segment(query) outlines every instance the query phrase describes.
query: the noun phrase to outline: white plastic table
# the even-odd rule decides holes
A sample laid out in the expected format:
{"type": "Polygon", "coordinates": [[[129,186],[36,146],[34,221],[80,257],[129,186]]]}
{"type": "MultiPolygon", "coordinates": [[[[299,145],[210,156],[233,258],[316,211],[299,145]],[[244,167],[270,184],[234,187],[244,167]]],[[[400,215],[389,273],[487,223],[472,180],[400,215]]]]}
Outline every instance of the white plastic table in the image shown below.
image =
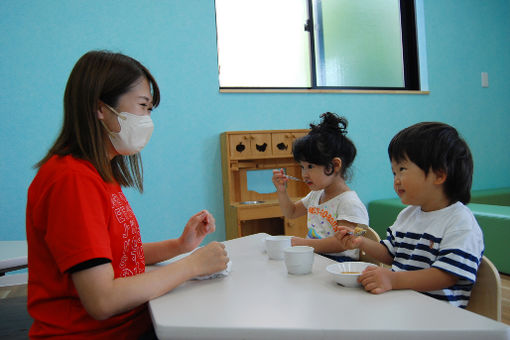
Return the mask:
{"type": "Polygon", "coordinates": [[[0,241],[0,275],[2,275],[6,272],[19,269],[26,268],[27,266],[27,243],[24,239],[20,241],[0,241]]]}
{"type": "Polygon", "coordinates": [[[227,277],[201,281],[188,281],[167,294],[149,302],[149,307],[158,339],[359,339],[427,339],[484,339],[510,339],[510,327],[506,325],[453,306],[413,291],[392,291],[377,295],[370,294],[359,288],[345,288],[335,283],[328,275],[326,267],[334,261],[316,254],[313,269],[310,275],[296,276],[287,274],[283,261],[269,260],[264,251],[262,240],[268,235],[260,233],[225,242],[232,262],[232,271],[227,277]]]}

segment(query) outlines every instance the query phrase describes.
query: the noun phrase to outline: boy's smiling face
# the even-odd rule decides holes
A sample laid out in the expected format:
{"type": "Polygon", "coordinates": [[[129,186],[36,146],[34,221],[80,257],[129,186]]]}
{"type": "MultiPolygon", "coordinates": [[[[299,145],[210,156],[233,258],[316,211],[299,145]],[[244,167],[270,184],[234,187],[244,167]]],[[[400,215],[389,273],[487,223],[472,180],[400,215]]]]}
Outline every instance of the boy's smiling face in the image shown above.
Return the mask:
{"type": "Polygon", "coordinates": [[[400,161],[391,160],[391,165],[394,178],[394,189],[401,200],[403,204],[410,205],[421,206],[423,211],[429,211],[438,210],[448,206],[449,202],[444,193],[443,188],[443,184],[446,178],[444,172],[435,172],[431,169],[426,176],[424,171],[414,163],[407,158],[400,161]]]}

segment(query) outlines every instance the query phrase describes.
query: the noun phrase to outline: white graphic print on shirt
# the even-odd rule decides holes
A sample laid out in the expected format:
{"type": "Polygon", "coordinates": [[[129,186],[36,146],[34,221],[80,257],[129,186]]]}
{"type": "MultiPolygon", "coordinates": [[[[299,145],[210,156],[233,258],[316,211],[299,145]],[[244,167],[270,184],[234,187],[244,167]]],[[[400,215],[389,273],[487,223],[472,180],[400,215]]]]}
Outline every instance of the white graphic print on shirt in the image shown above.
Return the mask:
{"type": "Polygon", "coordinates": [[[145,271],[144,264],[144,257],[140,233],[136,218],[127,200],[121,191],[111,195],[112,209],[117,220],[124,228],[122,235],[123,245],[122,255],[119,266],[121,270],[120,276],[123,277],[132,276],[145,271]]]}

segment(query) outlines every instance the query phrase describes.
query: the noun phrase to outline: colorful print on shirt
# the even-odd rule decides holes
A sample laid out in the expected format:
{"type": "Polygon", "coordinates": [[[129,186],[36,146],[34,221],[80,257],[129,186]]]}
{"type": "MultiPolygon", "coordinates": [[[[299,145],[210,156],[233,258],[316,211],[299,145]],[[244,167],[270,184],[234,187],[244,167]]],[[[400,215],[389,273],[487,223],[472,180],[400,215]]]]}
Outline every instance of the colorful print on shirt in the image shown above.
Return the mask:
{"type": "Polygon", "coordinates": [[[324,238],[319,235],[325,235],[326,238],[334,234],[338,230],[337,223],[337,214],[328,212],[328,206],[320,207],[312,207],[312,206],[308,208],[308,224],[312,227],[309,228],[308,237],[316,239],[324,238]],[[312,222],[315,221],[315,223],[312,222]]]}
{"type": "MultiPolygon", "coordinates": [[[[320,239],[332,236],[338,231],[337,220],[344,220],[356,223],[368,224],[368,213],[364,205],[354,191],[346,191],[327,201],[321,204],[319,202],[324,190],[312,191],[304,198],[301,201],[307,209],[307,222],[308,230],[307,237],[313,239],[320,239]]],[[[328,256],[333,256],[337,259],[350,260],[357,260],[360,252],[356,249],[335,253],[324,254],[328,256]]]]}
{"type": "Polygon", "coordinates": [[[348,191],[340,194],[324,203],[320,204],[319,202],[324,190],[312,191],[304,198],[301,201],[307,209],[307,213],[308,237],[317,239],[324,238],[334,235],[338,231],[337,220],[346,220],[355,223],[368,224],[368,213],[364,205],[354,191],[348,191]]]}

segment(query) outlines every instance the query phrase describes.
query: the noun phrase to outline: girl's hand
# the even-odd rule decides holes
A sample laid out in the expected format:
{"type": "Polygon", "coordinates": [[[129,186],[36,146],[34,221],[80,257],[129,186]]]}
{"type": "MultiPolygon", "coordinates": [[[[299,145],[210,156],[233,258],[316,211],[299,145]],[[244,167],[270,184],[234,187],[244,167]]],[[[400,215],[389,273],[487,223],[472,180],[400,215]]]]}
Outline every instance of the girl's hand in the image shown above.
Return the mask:
{"type": "Polygon", "coordinates": [[[206,235],[211,233],[215,231],[215,220],[213,216],[206,210],[202,210],[196,214],[191,217],[187,223],[180,237],[179,236],[179,241],[181,246],[182,252],[187,252],[192,250],[199,246],[202,241],[206,235]]]}
{"type": "Polygon", "coordinates": [[[217,242],[212,242],[207,245],[196,250],[186,258],[191,261],[191,266],[196,276],[209,275],[226,269],[229,259],[226,252],[224,244],[217,242]]]}
{"type": "Polygon", "coordinates": [[[275,187],[278,192],[285,192],[286,190],[286,183],[288,180],[283,171],[283,169],[273,169],[273,174],[272,181],[275,187]]]}
{"type": "Polygon", "coordinates": [[[308,245],[305,239],[300,237],[292,237],[291,240],[291,246],[304,246],[308,245]]]}
{"type": "Polygon", "coordinates": [[[395,273],[390,270],[386,268],[381,267],[369,266],[363,271],[358,280],[363,286],[365,290],[371,293],[375,294],[379,294],[393,289],[393,277],[395,273]]]}
{"type": "Polygon", "coordinates": [[[344,226],[339,226],[338,228],[339,230],[335,235],[336,238],[341,245],[346,249],[355,249],[359,248],[363,240],[362,236],[355,236],[347,233],[351,232],[355,229],[344,226]]]}

